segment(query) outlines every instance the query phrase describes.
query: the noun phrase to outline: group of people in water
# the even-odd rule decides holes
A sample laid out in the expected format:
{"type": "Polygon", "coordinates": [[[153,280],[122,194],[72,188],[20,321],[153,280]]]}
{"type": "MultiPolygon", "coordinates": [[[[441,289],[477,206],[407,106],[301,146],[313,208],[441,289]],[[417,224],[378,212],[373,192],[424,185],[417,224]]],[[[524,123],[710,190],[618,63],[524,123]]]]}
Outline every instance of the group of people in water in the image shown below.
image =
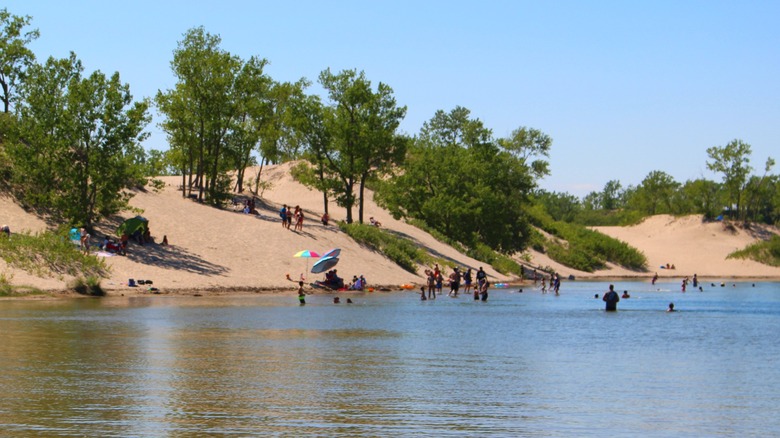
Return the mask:
{"type": "MultiPolygon", "coordinates": [[[[481,266],[474,275],[472,268],[469,268],[464,271],[458,267],[454,267],[446,279],[449,289],[448,296],[457,297],[460,292],[463,285],[463,294],[471,294],[473,289],[474,300],[478,300],[487,301],[490,283],[487,279],[487,275],[481,266]],[[477,285],[473,285],[475,276],[477,285]]],[[[421,300],[435,299],[437,295],[442,295],[445,281],[444,276],[438,264],[435,264],[433,269],[425,269],[426,281],[426,285],[421,287],[421,300]]]]}
{"type": "MultiPolygon", "coordinates": [[[[460,268],[454,267],[452,271],[447,277],[447,281],[449,289],[448,296],[453,297],[457,297],[461,291],[461,286],[463,286],[463,294],[470,295],[473,293],[474,300],[488,301],[490,283],[483,268],[481,266],[474,275],[472,268],[468,268],[464,271],[460,268]],[[473,283],[476,278],[476,284],[473,283]]],[[[436,299],[437,293],[442,296],[445,279],[437,263],[432,270],[425,270],[427,282],[420,290],[420,299],[423,301],[430,299],[436,299]]]]}

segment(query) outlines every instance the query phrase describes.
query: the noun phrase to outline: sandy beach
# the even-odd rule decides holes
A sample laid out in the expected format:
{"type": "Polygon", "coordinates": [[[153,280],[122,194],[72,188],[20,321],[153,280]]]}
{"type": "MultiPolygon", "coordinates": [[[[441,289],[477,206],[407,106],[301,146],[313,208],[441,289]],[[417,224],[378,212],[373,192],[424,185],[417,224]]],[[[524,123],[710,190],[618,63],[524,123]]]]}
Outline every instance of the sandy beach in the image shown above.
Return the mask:
{"type": "MultiPolygon", "coordinates": [[[[335,248],[341,248],[341,259],[336,267],[340,276],[348,280],[363,274],[371,286],[397,290],[403,284],[423,284],[423,266],[416,274],[404,270],[382,255],[353,241],[334,224],[323,225],[318,221],[324,210],[322,195],[294,181],[289,174],[290,164],[264,167],[262,179],[270,183],[257,204],[258,215],[243,214],[239,208],[220,210],[183,198],[177,188],[181,183],[181,177],[164,177],[165,187],[160,193],[152,190],[136,192],[130,204],[149,220],[151,233],[159,243],[165,235],[171,245],[150,244],[142,246],[132,245],[127,256],[105,257],[111,273],[101,284],[111,294],[148,293],[144,287],[128,288],[128,279],[152,280],[154,287],[163,293],[186,293],[205,292],[209,294],[274,291],[293,291],[298,284],[287,279],[287,275],[296,280],[303,274],[307,283],[323,278],[323,274],[311,274],[306,271],[318,260],[292,257],[297,251],[308,250],[323,253],[335,248]],[[305,214],[303,231],[298,232],[282,228],[278,213],[283,204],[301,206],[305,214]]],[[[760,238],[760,234],[740,229],[729,229],[721,223],[704,223],[699,215],[679,218],[663,215],[650,218],[633,227],[597,227],[599,231],[624,241],[644,252],[648,259],[649,271],[642,273],[616,267],[592,273],[580,272],[557,264],[542,254],[531,252],[531,266],[552,267],[565,277],[572,275],[579,279],[650,277],[656,272],[663,277],[683,277],[697,274],[701,278],[763,278],[780,279],[780,269],[750,261],[725,259],[730,252],[742,248],[760,238]],[[674,270],[659,268],[667,263],[676,265],[674,270]]],[[[500,274],[484,264],[466,256],[422,231],[392,217],[374,204],[369,193],[364,220],[373,215],[385,229],[405,236],[433,255],[463,267],[484,268],[493,282],[513,282],[519,279],[500,274]]],[[[34,232],[46,229],[47,223],[26,212],[9,198],[2,196],[0,200],[0,222],[11,227],[12,232],[27,230],[34,232]]],[[[12,284],[32,286],[49,291],[62,291],[69,278],[40,278],[10,267],[0,260],[0,271],[12,284]]],[[[112,234],[119,222],[138,213],[125,212],[121,216],[97,225],[100,233],[112,234]]],[[[329,211],[332,220],[343,220],[346,215],[344,209],[330,202],[329,211]]],[[[253,180],[257,168],[247,170],[247,180],[253,180]]]]}

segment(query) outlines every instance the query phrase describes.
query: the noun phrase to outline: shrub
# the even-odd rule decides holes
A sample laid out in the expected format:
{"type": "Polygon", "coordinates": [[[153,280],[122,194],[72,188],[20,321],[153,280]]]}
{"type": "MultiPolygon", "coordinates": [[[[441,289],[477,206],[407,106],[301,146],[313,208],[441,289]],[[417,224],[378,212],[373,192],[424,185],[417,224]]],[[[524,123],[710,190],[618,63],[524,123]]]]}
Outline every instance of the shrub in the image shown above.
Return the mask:
{"type": "Polygon", "coordinates": [[[73,290],[82,295],[95,296],[105,296],[105,292],[102,288],[100,278],[93,276],[89,276],[85,277],[76,277],[69,285],[69,289],[73,290]]]}
{"type": "Polygon", "coordinates": [[[424,251],[417,247],[407,240],[397,236],[380,228],[364,224],[347,224],[343,222],[339,222],[340,229],[361,244],[368,246],[382,253],[387,257],[409,272],[416,273],[417,269],[416,263],[423,264],[429,263],[432,259],[424,251]]]}
{"type": "Polygon", "coordinates": [[[727,258],[749,259],[771,266],[780,267],[780,236],[774,235],[771,239],[764,241],[754,243],[741,250],[736,251],[728,255],[727,258]]]}

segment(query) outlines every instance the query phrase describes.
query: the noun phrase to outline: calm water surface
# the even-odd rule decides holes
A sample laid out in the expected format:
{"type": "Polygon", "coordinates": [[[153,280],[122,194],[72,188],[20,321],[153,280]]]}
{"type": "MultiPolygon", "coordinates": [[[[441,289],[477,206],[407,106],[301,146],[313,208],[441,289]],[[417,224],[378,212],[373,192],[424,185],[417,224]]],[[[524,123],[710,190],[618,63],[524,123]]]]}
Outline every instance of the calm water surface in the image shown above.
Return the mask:
{"type": "Polygon", "coordinates": [[[421,302],[413,292],[352,294],[353,304],[333,305],[331,295],[309,296],[307,306],[299,307],[294,293],[249,297],[148,297],[46,301],[0,301],[0,421],[3,436],[171,436],[221,435],[332,436],[766,436],[780,432],[780,373],[776,361],[780,354],[780,283],[738,283],[681,294],[677,283],[616,283],[616,290],[628,290],[632,297],[620,301],[617,312],[608,314],[593,293],[603,294],[607,283],[564,282],[561,297],[531,289],[493,290],[486,304],[463,297],[421,302]],[[664,312],[671,300],[679,312],[664,312]]]}

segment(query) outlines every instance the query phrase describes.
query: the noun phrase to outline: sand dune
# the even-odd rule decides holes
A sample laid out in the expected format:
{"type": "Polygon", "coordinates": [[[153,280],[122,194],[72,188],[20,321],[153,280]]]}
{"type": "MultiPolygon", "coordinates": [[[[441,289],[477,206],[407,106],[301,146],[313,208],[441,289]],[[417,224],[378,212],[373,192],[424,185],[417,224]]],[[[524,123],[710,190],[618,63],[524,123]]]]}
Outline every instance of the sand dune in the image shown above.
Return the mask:
{"type": "MultiPolygon", "coordinates": [[[[131,246],[128,256],[106,257],[112,273],[102,284],[111,293],[131,293],[127,279],[150,279],[160,291],[207,290],[292,290],[296,285],[286,279],[286,273],[296,279],[303,273],[309,281],[322,278],[322,274],[306,274],[307,270],[317,259],[306,260],[292,257],[296,252],[306,249],[323,252],[340,247],[342,254],[337,268],[340,276],[350,279],[354,275],[364,275],[371,284],[393,287],[403,284],[423,282],[423,266],[414,274],[404,270],[382,255],[353,241],[334,225],[324,226],[318,220],[324,210],[322,195],[295,182],[289,175],[290,164],[264,167],[262,179],[269,183],[258,205],[259,215],[247,215],[235,210],[218,210],[182,197],[177,188],[181,181],[181,177],[164,177],[165,189],[158,193],[150,191],[136,193],[130,204],[150,220],[150,229],[159,242],[165,234],[171,245],[131,246]],[[306,219],[302,233],[283,229],[277,213],[282,204],[299,205],[305,210],[306,219]]],[[[651,275],[661,264],[674,263],[676,271],[657,269],[660,276],[681,276],[697,273],[701,277],[780,277],[780,269],[748,261],[726,260],[727,253],[751,243],[757,237],[743,230],[728,231],[719,223],[703,223],[698,216],[679,218],[655,216],[634,227],[599,227],[599,231],[620,239],[644,251],[650,262],[651,272],[643,274],[616,268],[594,273],[583,273],[556,264],[541,254],[532,254],[532,265],[553,267],[566,276],[571,274],[581,278],[651,275]]],[[[388,230],[404,235],[432,254],[464,267],[484,267],[495,282],[513,280],[439,242],[428,234],[394,218],[374,204],[370,192],[364,219],[373,216],[388,230]]],[[[13,231],[25,230],[38,231],[46,228],[45,222],[27,213],[6,197],[0,197],[0,222],[10,225],[13,231]]],[[[39,278],[8,267],[0,260],[0,271],[15,284],[30,285],[49,290],[63,289],[67,279],[39,278]]],[[[344,209],[330,202],[329,209],[332,219],[341,220],[346,216],[344,209]]],[[[121,217],[99,225],[98,231],[111,234],[121,217]]],[[[258,169],[249,169],[246,178],[252,179],[258,169]]],[[[131,217],[136,213],[126,212],[123,217],[131,217]]]]}

